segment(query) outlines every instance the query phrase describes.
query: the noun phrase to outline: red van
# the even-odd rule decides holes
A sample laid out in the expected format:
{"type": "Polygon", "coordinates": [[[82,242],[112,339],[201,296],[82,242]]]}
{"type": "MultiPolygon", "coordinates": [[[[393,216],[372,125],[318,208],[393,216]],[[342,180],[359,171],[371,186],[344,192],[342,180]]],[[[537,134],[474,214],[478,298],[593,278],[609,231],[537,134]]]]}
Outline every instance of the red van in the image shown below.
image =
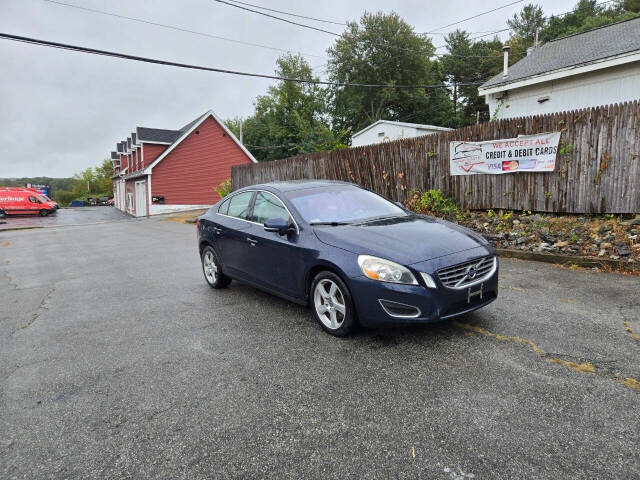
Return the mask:
{"type": "Polygon", "coordinates": [[[9,215],[15,214],[28,215],[36,215],[45,216],[56,211],[54,204],[41,195],[25,188],[21,189],[6,187],[0,187],[0,209],[4,210],[9,215]]]}

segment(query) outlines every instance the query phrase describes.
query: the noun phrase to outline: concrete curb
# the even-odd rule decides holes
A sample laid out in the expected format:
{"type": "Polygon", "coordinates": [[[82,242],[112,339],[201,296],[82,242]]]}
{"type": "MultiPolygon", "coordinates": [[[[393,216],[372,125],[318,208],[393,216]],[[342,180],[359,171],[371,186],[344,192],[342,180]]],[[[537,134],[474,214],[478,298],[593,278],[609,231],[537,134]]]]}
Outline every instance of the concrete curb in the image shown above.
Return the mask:
{"type": "Polygon", "coordinates": [[[559,254],[544,253],[507,249],[502,249],[496,248],[496,251],[500,257],[521,259],[555,264],[559,264],[567,266],[574,265],[591,268],[595,267],[622,272],[627,272],[640,273],[640,265],[638,262],[630,263],[625,261],[599,258],[595,257],[576,256],[559,254]]]}

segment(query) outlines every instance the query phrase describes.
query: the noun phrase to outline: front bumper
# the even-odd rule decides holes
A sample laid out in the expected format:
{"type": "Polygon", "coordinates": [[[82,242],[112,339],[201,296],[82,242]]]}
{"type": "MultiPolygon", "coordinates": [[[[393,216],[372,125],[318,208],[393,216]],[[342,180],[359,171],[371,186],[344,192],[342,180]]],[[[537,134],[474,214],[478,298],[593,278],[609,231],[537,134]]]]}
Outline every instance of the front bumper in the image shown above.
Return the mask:
{"type": "MultiPolygon", "coordinates": [[[[382,282],[373,280],[363,275],[349,279],[349,286],[360,322],[364,326],[372,327],[433,322],[453,318],[483,307],[497,299],[498,293],[498,269],[488,278],[481,283],[465,289],[453,289],[442,286],[435,271],[448,263],[440,259],[436,262],[426,262],[418,265],[419,270],[431,274],[437,285],[437,289],[429,288],[423,285],[407,285],[382,282]],[[384,307],[392,307],[400,303],[405,312],[384,307]],[[415,307],[413,311],[407,307],[415,307]]],[[[456,256],[452,265],[469,259],[456,256]]]]}

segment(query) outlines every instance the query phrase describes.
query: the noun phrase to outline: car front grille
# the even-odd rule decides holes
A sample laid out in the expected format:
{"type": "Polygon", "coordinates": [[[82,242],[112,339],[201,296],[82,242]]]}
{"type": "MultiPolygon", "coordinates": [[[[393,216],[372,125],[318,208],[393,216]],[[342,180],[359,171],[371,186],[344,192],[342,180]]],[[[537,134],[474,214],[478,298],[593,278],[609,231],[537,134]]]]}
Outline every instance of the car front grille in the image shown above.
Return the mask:
{"type": "Polygon", "coordinates": [[[497,265],[497,260],[495,256],[488,256],[442,269],[438,271],[438,276],[442,284],[449,288],[460,289],[472,284],[478,283],[490,277],[494,272],[497,265]]]}

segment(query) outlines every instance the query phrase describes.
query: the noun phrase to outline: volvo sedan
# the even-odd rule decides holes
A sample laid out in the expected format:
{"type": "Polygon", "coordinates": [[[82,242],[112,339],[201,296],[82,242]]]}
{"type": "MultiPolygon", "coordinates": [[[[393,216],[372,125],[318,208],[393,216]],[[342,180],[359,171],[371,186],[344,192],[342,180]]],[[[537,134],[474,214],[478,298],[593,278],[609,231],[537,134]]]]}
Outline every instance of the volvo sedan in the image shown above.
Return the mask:
{"type": "Polygon", "coordinates": [[[358,326],[381,326],[431,322],[453,318],[484,306],[495,300],[498,293],[498,261],[494,250],[483,237],[461,226],[439,219],[414,213],[372,192],[353,184],[333,181],[308,180],[270,183],[243,188],[224,198],[197,220],[199,250],[204,276],[210,287],[217,289],[227,287],[234,279],[298,303],[310,306],[321,327],[331,335],[346,336],[358,326]]]}

